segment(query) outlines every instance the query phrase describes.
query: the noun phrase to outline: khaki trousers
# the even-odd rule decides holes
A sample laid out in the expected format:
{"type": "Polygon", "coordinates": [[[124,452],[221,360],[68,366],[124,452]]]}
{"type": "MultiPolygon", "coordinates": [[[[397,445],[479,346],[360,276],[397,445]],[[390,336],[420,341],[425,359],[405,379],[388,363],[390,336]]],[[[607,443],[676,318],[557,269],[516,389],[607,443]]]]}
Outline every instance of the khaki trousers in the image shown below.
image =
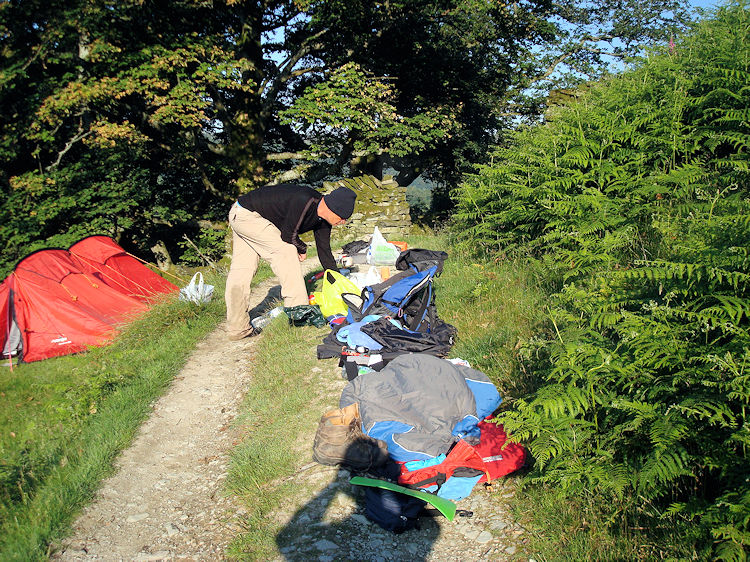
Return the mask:
{"type": "Polygon", "coordinates": [[[230,210],[229,223],[233,232],[233,247],[232,260],[226,283],[225,298],[227,310],[227,331],[229,335],[242,336],[249,334],[251,330],[250,320],[248,312],[251,282],[257,270],[259,257],[268,262],[281,285],[281,294],[286,307],[309,304],[308,295],[297,250],[294,245],[282,241],[280,230],[272,223],[255,212],[250,211],[235,203],[230,210]]]}

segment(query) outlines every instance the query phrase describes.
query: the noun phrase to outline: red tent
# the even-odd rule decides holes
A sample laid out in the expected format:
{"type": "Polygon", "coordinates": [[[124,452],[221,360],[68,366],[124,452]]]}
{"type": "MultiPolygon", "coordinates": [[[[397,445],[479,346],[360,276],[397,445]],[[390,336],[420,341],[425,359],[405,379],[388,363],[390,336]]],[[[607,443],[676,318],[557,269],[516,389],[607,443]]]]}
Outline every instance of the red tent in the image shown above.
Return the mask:
{"type": "Polygon", "coordinates": [[[4,357],[19,355],[25,363],[81,351],[90,346],[101,345],[110,341],[119,327],[148,309],[147,297],[178,290],[176,286],[166,281],[128,255],[109,238],[96,236],[79,241],[70,251],[61,249],[41,250],[31,254],[18,263],[11,274],[0,285],[0,347],[4,357]],[[157,277],[162,281],[158,282],[151,277],[157,277]]]}
{"type": "Polygon", "coordinates": [[[90,236],[74,244],[68,251],[96,271],[96,276],[109,286],[142,302],[149,302],[156,295],[175,291],[179,288],[147,267],[136,258],[128,254],[110,238],[105,236],[90,236]]]}

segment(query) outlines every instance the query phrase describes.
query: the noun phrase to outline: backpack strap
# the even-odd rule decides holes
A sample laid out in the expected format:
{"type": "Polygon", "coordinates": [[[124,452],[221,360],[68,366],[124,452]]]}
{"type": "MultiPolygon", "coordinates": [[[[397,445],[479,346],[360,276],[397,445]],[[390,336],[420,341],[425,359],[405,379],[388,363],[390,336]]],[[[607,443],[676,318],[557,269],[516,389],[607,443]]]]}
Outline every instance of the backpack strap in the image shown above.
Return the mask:
{"type": "MultiPolygon", "coordinates": [[[[415,483],[409,484],[409,487],[416,489],[422,488],[432,484],[437,485],[438,490],[448,480],[448,475],[444,472],[439,472],[434,475],[421,481],[415,483]]],[[[470,467],[458,466],[452,471],[451,476],[460,477],[475,477],[486,473],[485,471],[470,467]]]]}
{"type": "Polygon", "coordinates": [[[391,276],[387,280],[372,286],[370,288],[373,292],[374,297],[378,298],[390,288],[390,287],[403,279],[414,275],[415,271],[405,270],[391,276]]]}
{"type": "Polygon", "coordinates": [[[447,480],[446,474],[442,472],[439,472],[433,476],[418,482],[410,484],[409,485],[410,488],[417,489],[428,486],[433,484],[437,486],[437,491],[447,480]]]}
{"type": "MultiPolygon", "coordinates": [[[[417,331],[425,316],[432,299],[432,288],[431,284],[427,284],[427,290],[423,294],[419,309],[412,320],[409,329],[413,331],[417,331]]],[[[420,331],[427,331],[426,330],[418,330],[420,331]]]]}

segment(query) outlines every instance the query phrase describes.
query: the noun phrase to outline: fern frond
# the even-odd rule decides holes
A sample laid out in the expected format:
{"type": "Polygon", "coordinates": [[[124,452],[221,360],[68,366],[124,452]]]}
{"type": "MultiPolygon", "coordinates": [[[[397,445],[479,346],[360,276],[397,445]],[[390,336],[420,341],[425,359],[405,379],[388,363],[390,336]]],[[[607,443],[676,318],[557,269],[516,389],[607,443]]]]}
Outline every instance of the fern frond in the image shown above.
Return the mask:
{"type": "Polygon", "coordinates": [[[670,450],[656,450],[648,457],[643,467],[639,472],[636,480],[638,489],[647,497],[651,497],[654,492],[658,495],[664,491],[663,485],[667,484],[685,476],[691,476],[691,472],[687,467],[688,456],[683,447],[677,447],[670,450]]]}

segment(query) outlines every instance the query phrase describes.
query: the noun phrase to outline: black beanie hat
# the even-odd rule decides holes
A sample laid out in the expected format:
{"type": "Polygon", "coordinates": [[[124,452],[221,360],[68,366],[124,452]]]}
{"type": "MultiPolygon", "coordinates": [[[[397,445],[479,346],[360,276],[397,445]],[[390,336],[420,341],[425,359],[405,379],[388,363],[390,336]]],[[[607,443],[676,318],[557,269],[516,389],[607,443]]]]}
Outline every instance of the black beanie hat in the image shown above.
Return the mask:
{"type": "Polygon", "coordinates": [[[341,219],[348,219],[353,213],[356,197],[356,193],[351,189],[344,187],[340,187],[332,192],[324,196],[326,206],[341,219]]]}

